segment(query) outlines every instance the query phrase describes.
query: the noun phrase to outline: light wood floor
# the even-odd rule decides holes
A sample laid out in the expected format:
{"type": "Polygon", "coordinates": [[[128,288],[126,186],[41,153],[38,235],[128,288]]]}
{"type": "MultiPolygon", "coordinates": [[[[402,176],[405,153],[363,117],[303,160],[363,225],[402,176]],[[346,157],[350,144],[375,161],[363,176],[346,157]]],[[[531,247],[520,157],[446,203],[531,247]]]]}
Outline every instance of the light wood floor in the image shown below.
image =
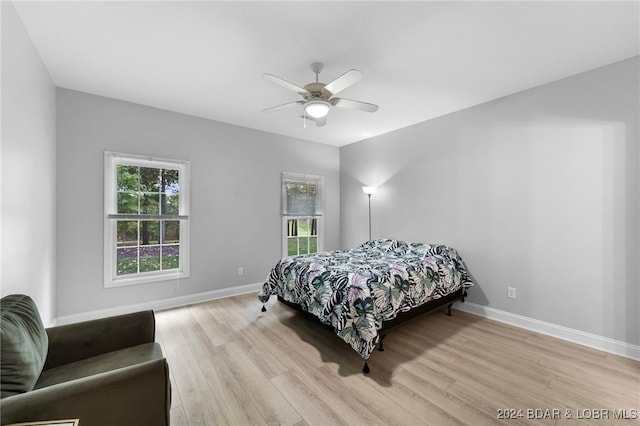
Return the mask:
{"type": "Polygon", "coordinates": [[[363,359],[330,331],[272,299],[263,314],[256,293],[156,312],[157,336],[169,361],[173,388],[172,425],[240,425],[263,424],[304,425],[347,425],[552,424],[639,425],[640,419],[613,420],[625,409],[627,417],[640,416],[640,363],[454,310],[451,318],[442,311],[421,317],[389,333],[385,339],[385,352],[375,351],[369,360],[371,372],[367,377],[361,372],[363,359]],[[586,419],[607,414],[609,419],[586,419]],[[497,420],[499,414],[516,418],[497,420]],[[552,418],[539,419],[545,413],[552,418]],[[573,420],[565,419],[568,412],[573,420]]]}

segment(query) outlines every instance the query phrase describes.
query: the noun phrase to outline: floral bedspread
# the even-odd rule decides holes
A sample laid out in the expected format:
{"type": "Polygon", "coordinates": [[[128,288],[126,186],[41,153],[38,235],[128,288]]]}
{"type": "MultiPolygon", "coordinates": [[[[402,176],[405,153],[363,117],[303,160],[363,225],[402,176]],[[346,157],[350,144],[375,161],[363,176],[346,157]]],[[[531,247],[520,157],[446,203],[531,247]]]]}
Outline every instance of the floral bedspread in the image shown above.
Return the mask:
{"type": "Polygon", "coordinates": [[[300,305],[306,311],[317,317],[320,321],[333,327],[336,333],[366,360],[376,346],[382,322],[396,317],[399,312],[403,312],[429,301],[452,293],[463,287],[471,287],[473,283],[458,253],[452,248],[442,245],[434,245],[386,239],[365,242],[354,249],[288,257],[280,260],[272,270],[259,295],[260,302],[266,303],[272,295],[278,295],[286,300],[300,305]]]}

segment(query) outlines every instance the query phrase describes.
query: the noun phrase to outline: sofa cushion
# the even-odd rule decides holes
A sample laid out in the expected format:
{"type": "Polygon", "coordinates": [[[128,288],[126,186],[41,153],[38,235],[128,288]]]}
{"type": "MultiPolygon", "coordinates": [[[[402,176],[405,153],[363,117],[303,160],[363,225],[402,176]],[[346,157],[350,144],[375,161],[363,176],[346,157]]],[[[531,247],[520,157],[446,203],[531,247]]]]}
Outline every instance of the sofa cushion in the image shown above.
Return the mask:
{"type": "Polygon", "coordinates": [[[25,392],[32,390],[41,372],[47,356],[48,344],[48,337],[35,303],[29,296],[16,294],[3,297],[0,301],[0,380],[1,398],[25,392]]]}
{"type": "Polygon", "coordinates": [[[59,366],[42,371],[39,379],[36,384],[34,389],[38,389],[110,371],[138,364],[157,359],[163,359],[163,354],[160,344],[155,343],[148,343],[110,352],[59,366]]]}

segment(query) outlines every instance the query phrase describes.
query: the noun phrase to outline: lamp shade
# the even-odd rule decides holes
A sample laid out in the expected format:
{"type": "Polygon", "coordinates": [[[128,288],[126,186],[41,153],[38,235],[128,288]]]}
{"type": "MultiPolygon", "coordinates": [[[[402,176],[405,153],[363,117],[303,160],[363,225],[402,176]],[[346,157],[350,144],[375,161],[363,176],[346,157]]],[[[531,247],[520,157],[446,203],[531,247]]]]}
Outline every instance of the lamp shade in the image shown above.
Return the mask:
{"type": "Polygon", "coordinates": [[[314,118],[321,118],[327,115],[329,111],[331,104],[323,100],[311,100],[305,103],[304,108],[306,113],[310,116],[314,118]]]}
{"type": "Polygon", "coordinates": [[[363,186],[362,189],[365,194],[370,195],[371,195],[375,192],[377,188],[372,186],[363,186]]]}

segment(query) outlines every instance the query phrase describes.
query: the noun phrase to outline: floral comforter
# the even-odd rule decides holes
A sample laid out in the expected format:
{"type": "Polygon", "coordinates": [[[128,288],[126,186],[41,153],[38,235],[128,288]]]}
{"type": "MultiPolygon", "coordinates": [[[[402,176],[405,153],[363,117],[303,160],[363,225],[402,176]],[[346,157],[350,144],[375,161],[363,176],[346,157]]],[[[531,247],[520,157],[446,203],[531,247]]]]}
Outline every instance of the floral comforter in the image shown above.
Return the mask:
{"type": "Polygon", "coordinates": [[[471,287],[473,283],[458,253],[451,247],[385,239],[366,242],[351,250],[327,252],[289,257],[280,260],[272,270],[259,295],[260,302],[266,303],[272,294],[281,296],[284,300],[298,304],[306,311],[317,317],[320,321],[333,327],[336,333],[366,360],[376,346],[382,322],[395,318],[397,314],[454,292],[463,287],[471,287]]]}

